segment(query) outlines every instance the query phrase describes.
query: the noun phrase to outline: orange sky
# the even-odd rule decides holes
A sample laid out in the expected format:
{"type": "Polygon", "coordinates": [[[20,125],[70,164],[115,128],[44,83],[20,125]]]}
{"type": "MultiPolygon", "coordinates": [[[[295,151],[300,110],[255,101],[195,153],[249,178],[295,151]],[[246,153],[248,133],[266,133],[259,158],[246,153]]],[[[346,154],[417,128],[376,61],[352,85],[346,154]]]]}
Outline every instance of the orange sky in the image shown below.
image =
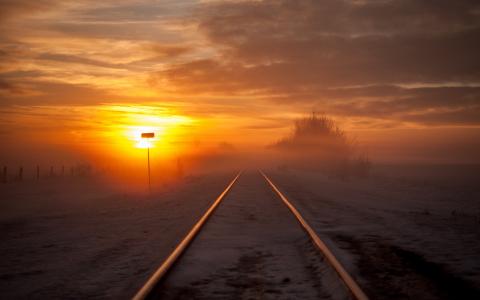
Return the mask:
{"type": "Polygon", "coordinates": [[[260,149],[287,134],[294,118],[316,111],[331,115],[367,149],[374,160],[452,162],[479,162],[480,112],[480,38],[480,7],[476,1],[441,1],[432,4],[412,1],[158,1],[130,0],[110,1],[9,0],[0,2],[0,135],[2,143],[0,164],[20,163],[46,157],[50,160],[74,160],[88,153],[113,153],[115,157],[133,159],[140,153],[133,135],[146,127],[159,133],[155,146],[167,158],[196,149],[215,149],[227,145],[239,149],[260,149]]]}

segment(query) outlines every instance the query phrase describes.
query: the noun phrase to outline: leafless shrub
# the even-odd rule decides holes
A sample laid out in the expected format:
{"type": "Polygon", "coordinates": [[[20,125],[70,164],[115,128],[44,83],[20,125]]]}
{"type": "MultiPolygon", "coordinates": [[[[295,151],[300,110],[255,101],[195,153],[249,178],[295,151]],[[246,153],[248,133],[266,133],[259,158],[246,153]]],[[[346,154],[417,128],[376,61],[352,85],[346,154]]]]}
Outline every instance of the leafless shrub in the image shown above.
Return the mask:
{"type": "Polygon", "coordinates": [[[366,154],[360,153],[356,144],[353,140],[349,139],[345,131],[341,129],[333,119],[325,115],[319,115],[313,113],[306,117],[296,120],[293,127],[292,133],[271,146],[271,148],[278,150],[284,154],[282,163],[302,168],[312,169],[326,171],[330,174],[344,178],[351,176],[367,176],[371,168],[371,162],[366,154]]]}

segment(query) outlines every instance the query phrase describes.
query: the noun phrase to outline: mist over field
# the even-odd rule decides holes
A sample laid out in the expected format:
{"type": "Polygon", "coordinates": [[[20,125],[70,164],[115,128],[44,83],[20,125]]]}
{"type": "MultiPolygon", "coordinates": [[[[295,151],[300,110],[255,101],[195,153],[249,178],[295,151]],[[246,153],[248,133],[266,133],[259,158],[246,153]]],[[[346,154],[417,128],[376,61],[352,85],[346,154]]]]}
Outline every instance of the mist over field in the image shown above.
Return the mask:
{"type": "Polygon", "coordinates": [[[395,0],[237,0],[233,1],[205,0],[153,1],[146,0],[0,0],[0,295],[0,299],[160,299],[358,299],[480,299],[480,2],[475,0],[437,1],[395,0]]]}

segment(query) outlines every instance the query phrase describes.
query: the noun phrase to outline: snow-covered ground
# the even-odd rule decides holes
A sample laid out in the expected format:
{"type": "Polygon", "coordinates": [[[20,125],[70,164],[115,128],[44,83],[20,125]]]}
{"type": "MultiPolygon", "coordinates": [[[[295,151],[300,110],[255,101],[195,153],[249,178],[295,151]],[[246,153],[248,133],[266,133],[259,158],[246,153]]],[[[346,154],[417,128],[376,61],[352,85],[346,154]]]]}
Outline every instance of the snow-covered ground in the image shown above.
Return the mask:
{"type": "Polygon", "coordinates": [[[73,298],[77,299],[94,298],[129,299],[140,287],[234,176],[232,173],[191,178],[182,183],[166,186],[155,192],[151,197],[119,192],[91,179],[54,179],[37,182],[19,182],[0,185],[0,230],[1,234],[0,249],[0,299],[60,299],[73,298]]]}
{"type": "Polygon", "coordinates": [[[436,166],[412,167],[388,166],[380,168],[371,178],[342,180],[312,172],[271,170],[270,175],[280,188],[301,211],[334,250],[351,272],[355,274],[370,296],[377,299],[480,299],[480,180],[478,168],[461,166],[436,166]]]}
{"type": "MultiPolygon", "coordinates": [[[[203,175],[162,187],[150,197],[129,192],[120,192],[92,179],[56,179],[0,185],[0,299],[88,298],[127,299],[134,294],[215,199],[235,175],[233,171],[229,173],[203,175]]],[[[330,246],[372,299],[480,299],[480,184],[478,168],[441,167],[413,168],[390,166],[381,168],[370,178],[342,180],[307,171],[265,170],[277,186],[287,195],[330,246]]],[[[322,262],[312,251],[301,232],[294,228],[286,210],[257,173],[245,173],[204,229],[212,233],[196,240],[185,257],[184,263],[201,264],[176,278],[203,288],[221,291],[217,296],[242,295],[239,291],[252,285],[263,288],[264,298],[329,295],[329,284],[322,282],[326,277],[317,277],[322,288],[305,285],[313,278],[326,272],[317,266],[322,262]],[[226,268],[203,281],[193,280],[193,276],[209,266],[209,257],[225,261],[226,268]],[[314,273],[305,272],[304,266],[316,265],[314,273]],[[301,291],[294,292],[297,281],[301,291]]]]}

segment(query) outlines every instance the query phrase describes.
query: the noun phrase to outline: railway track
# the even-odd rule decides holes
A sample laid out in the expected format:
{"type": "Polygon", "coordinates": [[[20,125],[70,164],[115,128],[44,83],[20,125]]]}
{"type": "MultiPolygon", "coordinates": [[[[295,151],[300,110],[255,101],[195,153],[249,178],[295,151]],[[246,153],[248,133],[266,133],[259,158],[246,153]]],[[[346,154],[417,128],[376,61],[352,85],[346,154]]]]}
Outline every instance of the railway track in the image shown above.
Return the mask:
{"type": "MultiPolygon", "coordinates": [[[[278,221],[272,222],[270,234],[275,236],[275,240],[284,240],[282,232],[294,230],[298,232],[298,228],[292,229],[294,223],[298,223],[307,235],[310,244],[317,250],[317,254],[322,256],[336,275],[336,278],[343,283],[343,285],[353,299],[366,300],[368,298],[353,278],[345,269],[300,213],[288,199],[265,173],[259,171],[261,175],[260,179],[264,178],[263,189],[266,182],[271,189],[271,191],[262,190],[262,195],[258,195],[259,198],[266,198],[267,193],[274,192],[277,201],[275,207],[281,201],[288,209],[293,217],[291,220],[283,222],[284,229],[276,228],[278,221]]],[[[186,255],[187,250],[194,240],[201,232],[220,204],[227,196],[238,181],[242,173],[240,172],[234,178],[190,231],[167,258],[154,273],[133,298],[135,300],[162,298],[162,291],[164,283],[177,266],[183,255],[186,255]]],[[[254,226],[259,226],[254,221],[259,218],[258,214],[270,209],[271,203],[266,200],[258,204],[260,207],[256,214],[248,212],[255,209],[258,199],[252,203],[247,201],[243,207],[242,202],[234,203],[228,202],[233,209],[241,211],[246,216],[242,221],[252,220],[250,231],[245,231],[245,236],[251,236],[255,230],[254,226]]],[[[270,288],[270,291],[262,285],[258,283],[258,278],[250,281],[236,277],[233,284],[229,283],[234,286],[243,284],[245,289],[250,284],[259,286],[256,293],[272,293],[279,292],[270,288]]],[[[252,199],[261,187],[257,178],[249,180],[257,186],[257,190],[251,188],[250,193],[244,192],[244,195],[235,195],[241,199],[252,199]]],[[[238,228],[249,227],[236,222],[222,215],[216,218],[224,217],[216,222],[229,222],[229,230],[234,231],[238,228]]],[[[242,262],[239,268],[246,268],[244,272],[261,272],[257,269],[247,268],[255,258],[246,256],[240,259],[242,262]]],[[[268,259],[269,255],[274,256],[280,256],[284,255],[281,251],[288,252],[288,248],[282,248],[283,243],[278,246],[271,246],[280,249],[275,255],[271,254],[257,254],[258,261],[268,259]],[[268,257],[262,259],[262,255],[268,257]]],[[[190,261],[201,260],[206,256],[215,256],[214,252],[211,248],[198,258],[190,258],[190,261]]],[[[243,245],[241,249],[249,249],[265,241],[260,239],[256,241],[250,241],[251,247],[243,245]]],[[[232,239],[224,238],[223,242],[225,249],[230,244],[242,239],[232,239]]],[[[178,298],[196,298],[194,294],[188,294],[178,298]]],[[[277,264],[286,259],[293,254],[285,254],[285,258],[279,258],[277,264]]],[[[212,241],[204,242],[204,249],[212,241]]],[[[220,254],[211,259],[215,260],[217,258],[221,260],[220,254]]],[[[213,235],[217,236],[223,233],[218,231],[213,235]]],[[[291,279],[287,277],[282,280],[287,282],[291,279]]],[[[272,210],[276,209],[280,212],[280,208],[272,208],[272,210]]],[[[269,220],[261,220],[265,223],[269,220]]],[[[209,224],[212,228],[215,224],[209,224]]],[[[276,210],[273,214],[278,215],[276,210]]],[[[313,278],[312,280],[318,280],[318,278],[313,278]]],[[[184,259],[188,261],[188,256],[184,259]]],[[[224,299],[229,297],[224,295],[224,299]]],[[[263,275],[272,277],[272,275],[263,275]]],[[[299,240],[298,236],[295,240],[299,240]]],[[[286,271],[288,274],[288,266],[286,271]]]]}

